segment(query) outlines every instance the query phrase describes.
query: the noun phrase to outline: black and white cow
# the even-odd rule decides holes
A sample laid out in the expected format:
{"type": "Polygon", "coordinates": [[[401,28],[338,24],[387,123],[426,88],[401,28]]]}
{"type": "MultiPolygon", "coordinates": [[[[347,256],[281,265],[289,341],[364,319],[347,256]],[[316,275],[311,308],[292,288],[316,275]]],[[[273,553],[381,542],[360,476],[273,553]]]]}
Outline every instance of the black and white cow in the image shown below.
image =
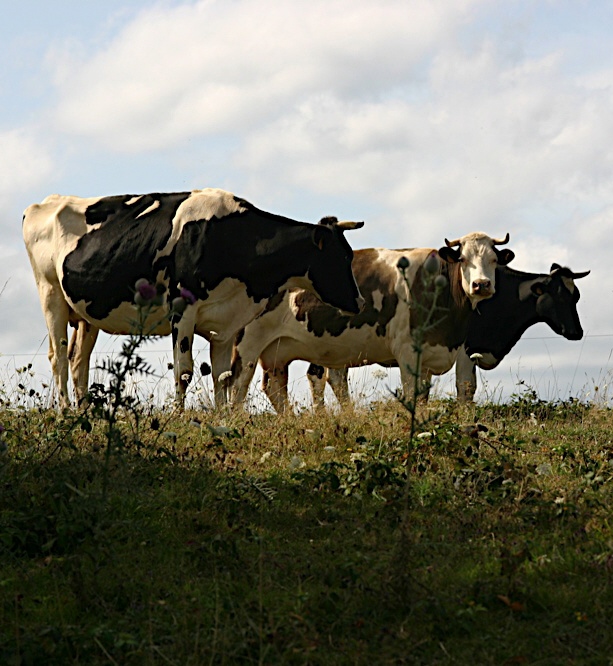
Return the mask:
{"type": "MultiPolygon", "coordinates": [[[[512,349],[526,330],[537,323],[545,323],[557,334],[569,340],[581,340],[583,333],[577,310],[580,293],[573,281],[588,276],[590,271],[578,273],[554,263],[548,274],[525,273],[505,266],[496,270],[496,296],[481,303],[471,316],[465,342],[458,350],[455,369],[457,395],[460,400],[473,400],[477,387],[476,366],[486,370],[494,369],[512,349]]],[[[350,399],[347,380],[348,368],[326,368],[311,364],[307,370],[314,406],[323,407],[326,380],[330,385],[339,402],[344,403],[350,399]]],[[[263,384],[268,385],[268,377],[264,377],[263,384]]],[[[426,381],[430,379],[427,374],[421,378],[426,381]]]]}
{"type": "Polygon", "coordinates": [[[150,334],[173,335],[174,369],[178,395],[181,400],[193,373],[192,342],[195,332],[211,340],[211,361],[214,378],[229,370],[233,343],[238,331],[264,310],[269,299],[287,288],[308,288],[328,303],[347,312],[357,313],[363,302],[351,270],[352,250],[343,235],[343,229],[360,227],[363,223],[340,223],[334,218],[324,218],[318,226],[267,213],[227,191],[211,188],[189,192],[84,198],[54,195],[25,209],[23,221],[23,232],[49,333],[49,356],[62,407],[69,404],[68,390],[67,323],[78,324],[81,333],[72,361],[78,400],[86,393],[90,355],[99,329],[112,334],[130,334],[137,318],[134,289],[139,278],[164,288],[163,305],[152,309],[144,327],[150,334]],[[168,316],[169,304],[181,294],[189,294],[190,303],[182,314],[168,316]]]}
{"type": "Polygon", "coordinates": [[[404,394],[410,393],[411,373],[419,361],[414,349],[414,332],[422,316],[421,308],[432,303],[434,285],[424,286],[424,271],[439,272],[446,278],[437,298],[437,316],[429,323],[426,333],[426,350],[421,360],[422,366],[436,373],[446,372],[454,363],[456,350],[464,341],[471,313],[478,303],[495,295],[496,266],[507,264],[515,256],[510,249],[497,249],[495,245],[508,242],[508,238],[496,240],[482,233],[473,233],[460,238],[437,251],[429,248],[399,250],[379,249],[363,249],[354,252],[353,271],[366,304],[360,314],[346,315],[323,303],[313,295],[301,290],[288,291],[281,301],[254,320],[237,339],[232,364],[231,392],[234,403],[243,403],[259,358],[268,382],[267,391],[277,409],[282,410],[287,404],[287,366],[291,361],[301,359],[324,366],[339,368],[394,361],[400,366],[404,394]],[[402,274],[397,267],[407,260],[408,264],[402,274]]]}

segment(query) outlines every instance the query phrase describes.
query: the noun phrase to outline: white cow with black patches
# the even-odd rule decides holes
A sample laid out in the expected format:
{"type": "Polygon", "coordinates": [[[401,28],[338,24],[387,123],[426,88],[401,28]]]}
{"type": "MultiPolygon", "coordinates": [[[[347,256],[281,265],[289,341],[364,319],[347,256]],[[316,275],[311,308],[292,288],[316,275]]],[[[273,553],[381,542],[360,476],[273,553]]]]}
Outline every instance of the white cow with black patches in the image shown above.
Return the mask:
{"type": "Polygon", "coordinates": [[[265,309],[270,298],[288,288],[307,288],[344,311],[358,312],[362,303],[351,269],[352,251],[343,235],[344,228],[356,228],[363,223],[340,223],[334,218],[325,218],[320,225],[306,224],[259,210],[245,200],[222,190],[211,188],[189,192],[85,198],[53,195],[24,211],[23,232],[49,333],[49,355],[62,407],[69,405],[67,323],[77,326],[77,333],[70,346],[70,361],[78,400],[83,398],[87,390],[89,360],[99,329],[115,335],[131,333],[138,314],[134,300],[135,283],[142,278],[164,289],[161,306],[152,308],[143,328],[150,334],[173,335],[176,386],[180,402],[193,372],[192,343],[194,332],[211,340],[211,359],[215,378],[229,370],[232,346],[237,332],[265,309]],[[182,314],[169,312],[169,303],[183,294],[189,294],[189,303],[182,314]]]}

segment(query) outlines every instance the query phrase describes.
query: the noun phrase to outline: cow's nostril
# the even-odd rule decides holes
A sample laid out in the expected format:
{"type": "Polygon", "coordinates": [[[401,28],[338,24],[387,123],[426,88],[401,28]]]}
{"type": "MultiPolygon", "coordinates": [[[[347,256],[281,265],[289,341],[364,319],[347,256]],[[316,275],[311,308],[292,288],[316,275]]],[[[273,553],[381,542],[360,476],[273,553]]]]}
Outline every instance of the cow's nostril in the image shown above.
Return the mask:
{"type": "Polygon", "coordinates": [[[491,282],[488,280],[483,280],[481,281],[474,281],[473,284],[473,291],[477,293],[489,290],[491,286],[491,282]]]}

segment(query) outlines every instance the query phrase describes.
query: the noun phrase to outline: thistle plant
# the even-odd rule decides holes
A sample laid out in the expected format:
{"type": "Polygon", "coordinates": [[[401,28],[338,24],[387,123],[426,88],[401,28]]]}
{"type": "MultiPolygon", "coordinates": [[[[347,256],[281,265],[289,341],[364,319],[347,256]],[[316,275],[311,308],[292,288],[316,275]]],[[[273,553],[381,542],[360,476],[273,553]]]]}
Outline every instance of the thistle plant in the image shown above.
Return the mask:
{"type": "Polygon", "coordinates": [[[405,301],[415,316],[416,325],[411,327],[412,346],[415,353],[415,367],[407,366],[408,372],[412,379],[412,384],[407,393],[397,392],[396,397],[410,415],[409,454],[408,463],[410,468],[412,450],[417,427],[420,423],[417,417],[417,407],[420,400],[427,397],[430,389],[430,382],[422,378],[422,362],[427,334],[438,325],[445,316],[447,308],[439,305],[441,295],[448,285],[448,280],[441,272],[441,261],[436,251],[432,250],[417,275],[426,298],[421,299],[416,297],[415,292],[407,273],[410,264],[409,259],[403,256],[399,259],[397,266],[406,285],[410,298],[405,301]]]}
{"type": "Polygon", "coordinates": [[[124,343],[117,359],[105,359],[97,369],[104,371],[111,377],[107,385],[100,383],[92,384],[88,397],[88,409],[94,417],[104,421],[106,443],[102,498],[106,498],[108,487],[108,470],[112,453],[120,449],[125,445],[118,423],[119,415],[126,411],[132,414],[138,423],[139,417],[139,407],[135,397],[126,394],[126,385],[128,378],[135,375],[155,376],[153,369],[138,352],[142,345],[156,337],[154,332],[166,318],[180,317],[188,306],[196,301],[190,290],[181,289],[180,295],[171,301],[168,311],[159,318],[152,317],[164,303],[166,288],[163,284],[153,284],[143,278],[135,282],[134,301],[137,308],[137,318],[132,323],[132,331],[124,343]]]}

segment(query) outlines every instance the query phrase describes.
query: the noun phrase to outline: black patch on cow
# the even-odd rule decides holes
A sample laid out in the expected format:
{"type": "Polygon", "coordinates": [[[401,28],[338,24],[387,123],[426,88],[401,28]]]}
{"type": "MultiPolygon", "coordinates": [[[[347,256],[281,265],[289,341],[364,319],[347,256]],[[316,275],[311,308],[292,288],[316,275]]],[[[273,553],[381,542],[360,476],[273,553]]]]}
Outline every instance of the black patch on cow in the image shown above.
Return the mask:
{"type": "Polygon", "coordinates": [[[397,273],[395,268],[390,268],[386,262],[378,260],[378,250],[367,249],[355,251],[352,267],[362,295],[365,301],[363,309],[357,315],[347,315],[324,303],[313,294],[305,291],[300,292],[295,296],[296,319],[307,323],[308,330],[318,337],[328,334],[338,338],[347,328],[358,329],[364,326],[374,327],[377,335],[382,337],[386,335],[387,326],[396,313],[399,298],[395,292],[397,273]],[[380,294],[381,303],[379,308],[375,307],[375,293],[380,294]]]}
{"type": "Polygon", "coordinates": [[[324,366],[313,364],[311,363],[308,367],[307,371],[307,375],[315,377],[320,380],[323,378],[325,370],[324,366]]]}
{"type": "Polygon", "coordinates": [[[187,192],[182,193],[142,195],[135,203],[128,205],[135,195],[105,197],[92,205],[84,212],[87,225],[101,224],[99,228],[90,231],[80,238],[75,249],[64,260],[62,286],[73,302],[87,301],[87,314],[95,319],[103,319],[124,302],[132,302],[134,285],[138,279],[143,278],[154,281],[161,266],[154,265],[155,254],[166,245],[172,230],[172,221],[180,204],[191,195],[187,192]],[[154,205],[158,206],[140,218],[137,217],[154,205]]]}
{"type": "Polygon", "coordinates": [[[181,353],[187,353],[190,349],[191,347],[189,337],[185,336],[181,339],[180,344],[180,349],[181,353]]]}
{"type": "Polygon", "coordinates": [[[282,303],[285,296],[287,292],[285,290],[279,292],[269,299],[266,306],[264,312],[270,312],[276,309],[282,303]]]}

